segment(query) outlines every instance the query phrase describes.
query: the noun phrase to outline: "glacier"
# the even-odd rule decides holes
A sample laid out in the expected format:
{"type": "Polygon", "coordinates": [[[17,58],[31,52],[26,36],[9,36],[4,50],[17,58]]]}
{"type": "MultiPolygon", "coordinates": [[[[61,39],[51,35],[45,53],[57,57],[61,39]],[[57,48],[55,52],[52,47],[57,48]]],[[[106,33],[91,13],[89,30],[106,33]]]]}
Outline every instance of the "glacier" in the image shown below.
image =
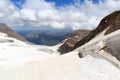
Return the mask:
{"type": "MultiPolygon", "coordinates": [[[[81,47],[75,50],[70,52],[63,55],[60,55],[60,54],[57,50],[61,44],[54,46],[31,45],[21,41],[14,38],[8,37],[7,34],[1,33],[0,34],[0,80],[120,80],[120,70],[110,62],[102,58],[92,56],[91,54],[95,52],[96,51],[98,51],[98,48],[95,48],[96,46],[92,46],[92,48],[91,45],[95,44],[97,45],[99,41],[104,41],[100,38],[103,36],[102,33],[98,35],[99,38],[94,39],[89,43],[88,43],[81,47]],[[84,57],[83,58],[79,58],[78,53],[80,52],[84,53],[84,57]],[[90,49],[95,49],[94,52],[92,52],[92,50],[90,49]],[[89,49],[85,51],[84,50],[84,49],[89,49]]],[[[116,34],[120,32],[117,31],[113,34],[116,34]]],[[[108,35],[111,37],[114,35],[112,34],[108,35]]],[[[101,43],[98,44],[101,46],[101,43]]]]}

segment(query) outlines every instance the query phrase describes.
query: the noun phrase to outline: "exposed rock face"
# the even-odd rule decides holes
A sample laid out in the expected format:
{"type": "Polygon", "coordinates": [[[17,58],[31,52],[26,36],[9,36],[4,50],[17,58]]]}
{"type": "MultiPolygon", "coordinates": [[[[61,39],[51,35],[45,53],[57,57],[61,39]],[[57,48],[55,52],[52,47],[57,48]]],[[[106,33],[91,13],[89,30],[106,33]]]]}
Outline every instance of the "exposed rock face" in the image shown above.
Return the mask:
{"type": "Polygon", "coordinates": [[[73,50],[75,46],[75,44],[77,44],[83,37],[87,36],[90,31],[91,30],[86,30],[82,29],[84,30],[80,29],[82,30],[77,30],[75,31],[71,34],[64,38],[64,39],[60,42],[65,44],[61,45],[58,51],[62,53],[60,54],[66,53],[73,50]]]}
{"type": "Polygon", "coordinates": [[[105,35],[109,34],[119,29],[120,29],[120,11],[115,11],[117,12],[114,12],[110,14],[101,20],[101,21],[97,28],[91,31],[89,35],[84,38],[77,43],[74,48],[75,49],[81,46],[86,43],[92,39],[98,34],[104,30],[109,27],[109,28],[105,33],[105,35]]]}
{"type": "Polygon", "coordinates": [[[67,40],[61,47],[60,47],[58,51],[62,52],[60,53],[62,54],[73,50],[83,45],[88,42],[101,32],[106,29],[108,28],[108,29],[105,33],[104,35],[110,34],[111,33],[119,29],[120,29],[120,11],[116,11],[112,13],[107,16],[101,20],[101,21],[97,28],[91,31],[88,35],[86,33],[84,37],[84,34],[81,38],[80,40],[79,38],[79,42],[78,40],[74,45],[74,47],[72,44],[72,49],[70,46],[70,50],[68,46],[66,47],[67,40]]]}
{"type": "Polygon", "coordinates": [[[27,42],[27,40],[12,30],[6,25],[2,23],[0,23],[0,32],[5,33],[9,36],[7,37],[10,37],[15,38],[22,41],[27,42]]]}

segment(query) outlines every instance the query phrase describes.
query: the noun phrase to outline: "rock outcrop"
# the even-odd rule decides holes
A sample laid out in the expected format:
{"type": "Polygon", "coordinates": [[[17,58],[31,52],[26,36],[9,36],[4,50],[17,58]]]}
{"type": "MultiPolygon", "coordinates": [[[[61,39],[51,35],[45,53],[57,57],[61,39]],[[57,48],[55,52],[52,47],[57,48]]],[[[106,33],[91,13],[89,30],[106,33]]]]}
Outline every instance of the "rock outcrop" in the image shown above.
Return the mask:
{"type": "Polygon", "coordinates": [[[62,53],[61,54],[71,51],[83,45],[88,42],[92,39],[97,35],[103,31],[103,30],[107,29],[105,33],[103,34],[106,35],[107,35],[119,29],[120,29],[120,11],[116,11],[112,13],[107,16],[101,20],[101,21],[97,28],[93,30],[86,36],[86,35],[81,38],[83,39],[81,39],[76,43],[74,45],[72,48],[72,49],[69,50],[69,48],[64,45],[67,43],[66,41],[61,47],[60,45],[60,47],[58,51],[62,53]],[[63,50],[67,50],[68,51],[62,51],[63,50]],[[62,46],[62,50],[61,49],[62,46]]]}
{"type": "Polygon", "coordinates": [[[65,43],[59,47],[58,51],[62,53],[60,54],[62,54],[72,51],[77,43],[82,39],[89,34],[90,30],[89,30],[79,29],[81,30],[77,30],[72,33],[66,37],[62,40],[61,41],[60,43],[65,43]]]}
{"type": "Polygon", "coordinates": [[[0,23],[0,32],[7,34],[9,38],[10,37],[15,38],[21,41],[28,42],[27,40],[15,32],[6,25],[2,23],[0,23]]]}
{"type": "Polygon", "coordinates": [[[104,30],[109,27],[109,28],[105,33],[105,35],[109,34],[119,29],[120,29],[120,11],[115,11],[117,12],[114,12],[110,14],[104,18],[102,20],[96,29],[92,30],[89,35],[84,38],[77,43],[74,48],[75,49],[81,46],[86,43],[92,39],[97,35],[104,30]]]}

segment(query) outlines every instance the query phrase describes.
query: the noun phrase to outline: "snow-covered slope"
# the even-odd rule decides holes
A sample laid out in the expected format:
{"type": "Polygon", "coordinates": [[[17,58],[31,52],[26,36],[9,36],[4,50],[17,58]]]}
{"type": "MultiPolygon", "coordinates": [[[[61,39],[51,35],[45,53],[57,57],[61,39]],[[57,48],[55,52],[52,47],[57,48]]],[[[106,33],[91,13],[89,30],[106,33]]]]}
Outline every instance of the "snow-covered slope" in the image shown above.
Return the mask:
{"type": "Polygon", "coordinates": [[[63,55],[65,56],[61,56],[45,60],[44,61],[34,62],[31,61],[21,66],[10,68],[11,69],[2,70],[0,76],[1,74],[0,80],[120,80],[120,71],[111,64],[108,62],[104,60],[95,59],[95,58],[88,56],[87,56],[84,58],[80,59],[78,56],[74,55],[63,55]],[[100,67],[101,65],[105,65],[104,66],[100,67]]]}
{"type": "Polygon", "coordinates": [[[8,37],[7,34],[1,33],[0,34],[0,65],[1,67],[4,66],[4,68],[17,65],[23,64],[27,62],[31,61],[35,62],[33,61],[38,61],[48,58],[53,57],[58,55],[50,55],[55,52],[52,51],[52,49],[49,49],[52,47],[42,46],[32,45],[26,44],[26,43],[13,38],[8,37]]]}
{"type": "Polygon", "coordinates": [[[79,58],[78,53],[80,51],[76,51],[78,50],[60,56],[58,52],[57,51],[58,48],[61,44],[51,47],[45,46],[30,45],[16,39],[8,37],[6,34],[0,33],[0,80],[120,80],[120,70],[118,69],[109,62],[105,60],[101,59],[94,58],[91,56],[87,56],[83,58],[79,58]],[[102,66],[103,65],[105,66],[102,66]]]}
{"type": "Polygon", "coordinates": [[[65,41],[55,46],[45,46],[31,45],[16,39],[14,37],[10,37],[9,35],[0,32],[0,80],[120,80],[120,68],[119,70],[120,64],[120,48],[119,50],[120,45],[119,40],[120,42],[120,32],[119,28],[120,25],[118,20],[120,20],[120,11],[118,11],[114,13],[109,15],[103,19],[98,27],[94,30],[89,33],[88,36],[75,43],[74,48],[71,49],[70,52],[63,55],[59,55],[60,53],[56,50],[60,49],[58,48],[65,43],[65,41]],[[73,49],[78,48],[75,50],[73,49]],[[82,58],[79,57],[82,56],[82,58]]]}

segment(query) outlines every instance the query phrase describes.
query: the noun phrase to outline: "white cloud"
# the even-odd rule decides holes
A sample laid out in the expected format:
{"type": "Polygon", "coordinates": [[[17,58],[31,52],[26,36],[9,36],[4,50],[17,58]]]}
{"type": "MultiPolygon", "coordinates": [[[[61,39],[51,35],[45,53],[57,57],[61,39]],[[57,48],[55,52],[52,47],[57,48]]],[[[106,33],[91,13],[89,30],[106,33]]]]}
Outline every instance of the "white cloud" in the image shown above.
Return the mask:
{"type": "Polygon", "coordinates": [[[0,0],[0,18],[8,15],[13,13],[15,10],[15,6],[8,0],[0,0]]]}
{"type": "Polygon", "coordinates": [[[77,29],[84,28],[91,29],[96,28],[99,22],[103,17],[116,10],[119,10],[120,8],[120,0],[104,0],[104,3],[102,0],[98,3],[96,4],[89,0],[85,0],[85,1],[82,5],[79,0],[75,0],[75,3],[61,7],[57,8],[55,7],[55,3],[51,3],[47,2],[44,0],[26,0],[26,2],[22,5],[22,9],[19,9],[15,6],[8,0],[0,0],[0,22],[6,23],[7,24],[13,28],[15,27],[19,27],[23,28],[31,26],[34,27],[41,27],[39,28],[48,27],[62,29],[66,28],[77,29]]]}
{"type": "Polygon", "coordinates": [[[28,21],[32,21],[36,20],[35,11],[30,9],[22,9],[21,11],[20,9],[19,15],[20,13],[19,17],[23,20],[28,21]]]}

